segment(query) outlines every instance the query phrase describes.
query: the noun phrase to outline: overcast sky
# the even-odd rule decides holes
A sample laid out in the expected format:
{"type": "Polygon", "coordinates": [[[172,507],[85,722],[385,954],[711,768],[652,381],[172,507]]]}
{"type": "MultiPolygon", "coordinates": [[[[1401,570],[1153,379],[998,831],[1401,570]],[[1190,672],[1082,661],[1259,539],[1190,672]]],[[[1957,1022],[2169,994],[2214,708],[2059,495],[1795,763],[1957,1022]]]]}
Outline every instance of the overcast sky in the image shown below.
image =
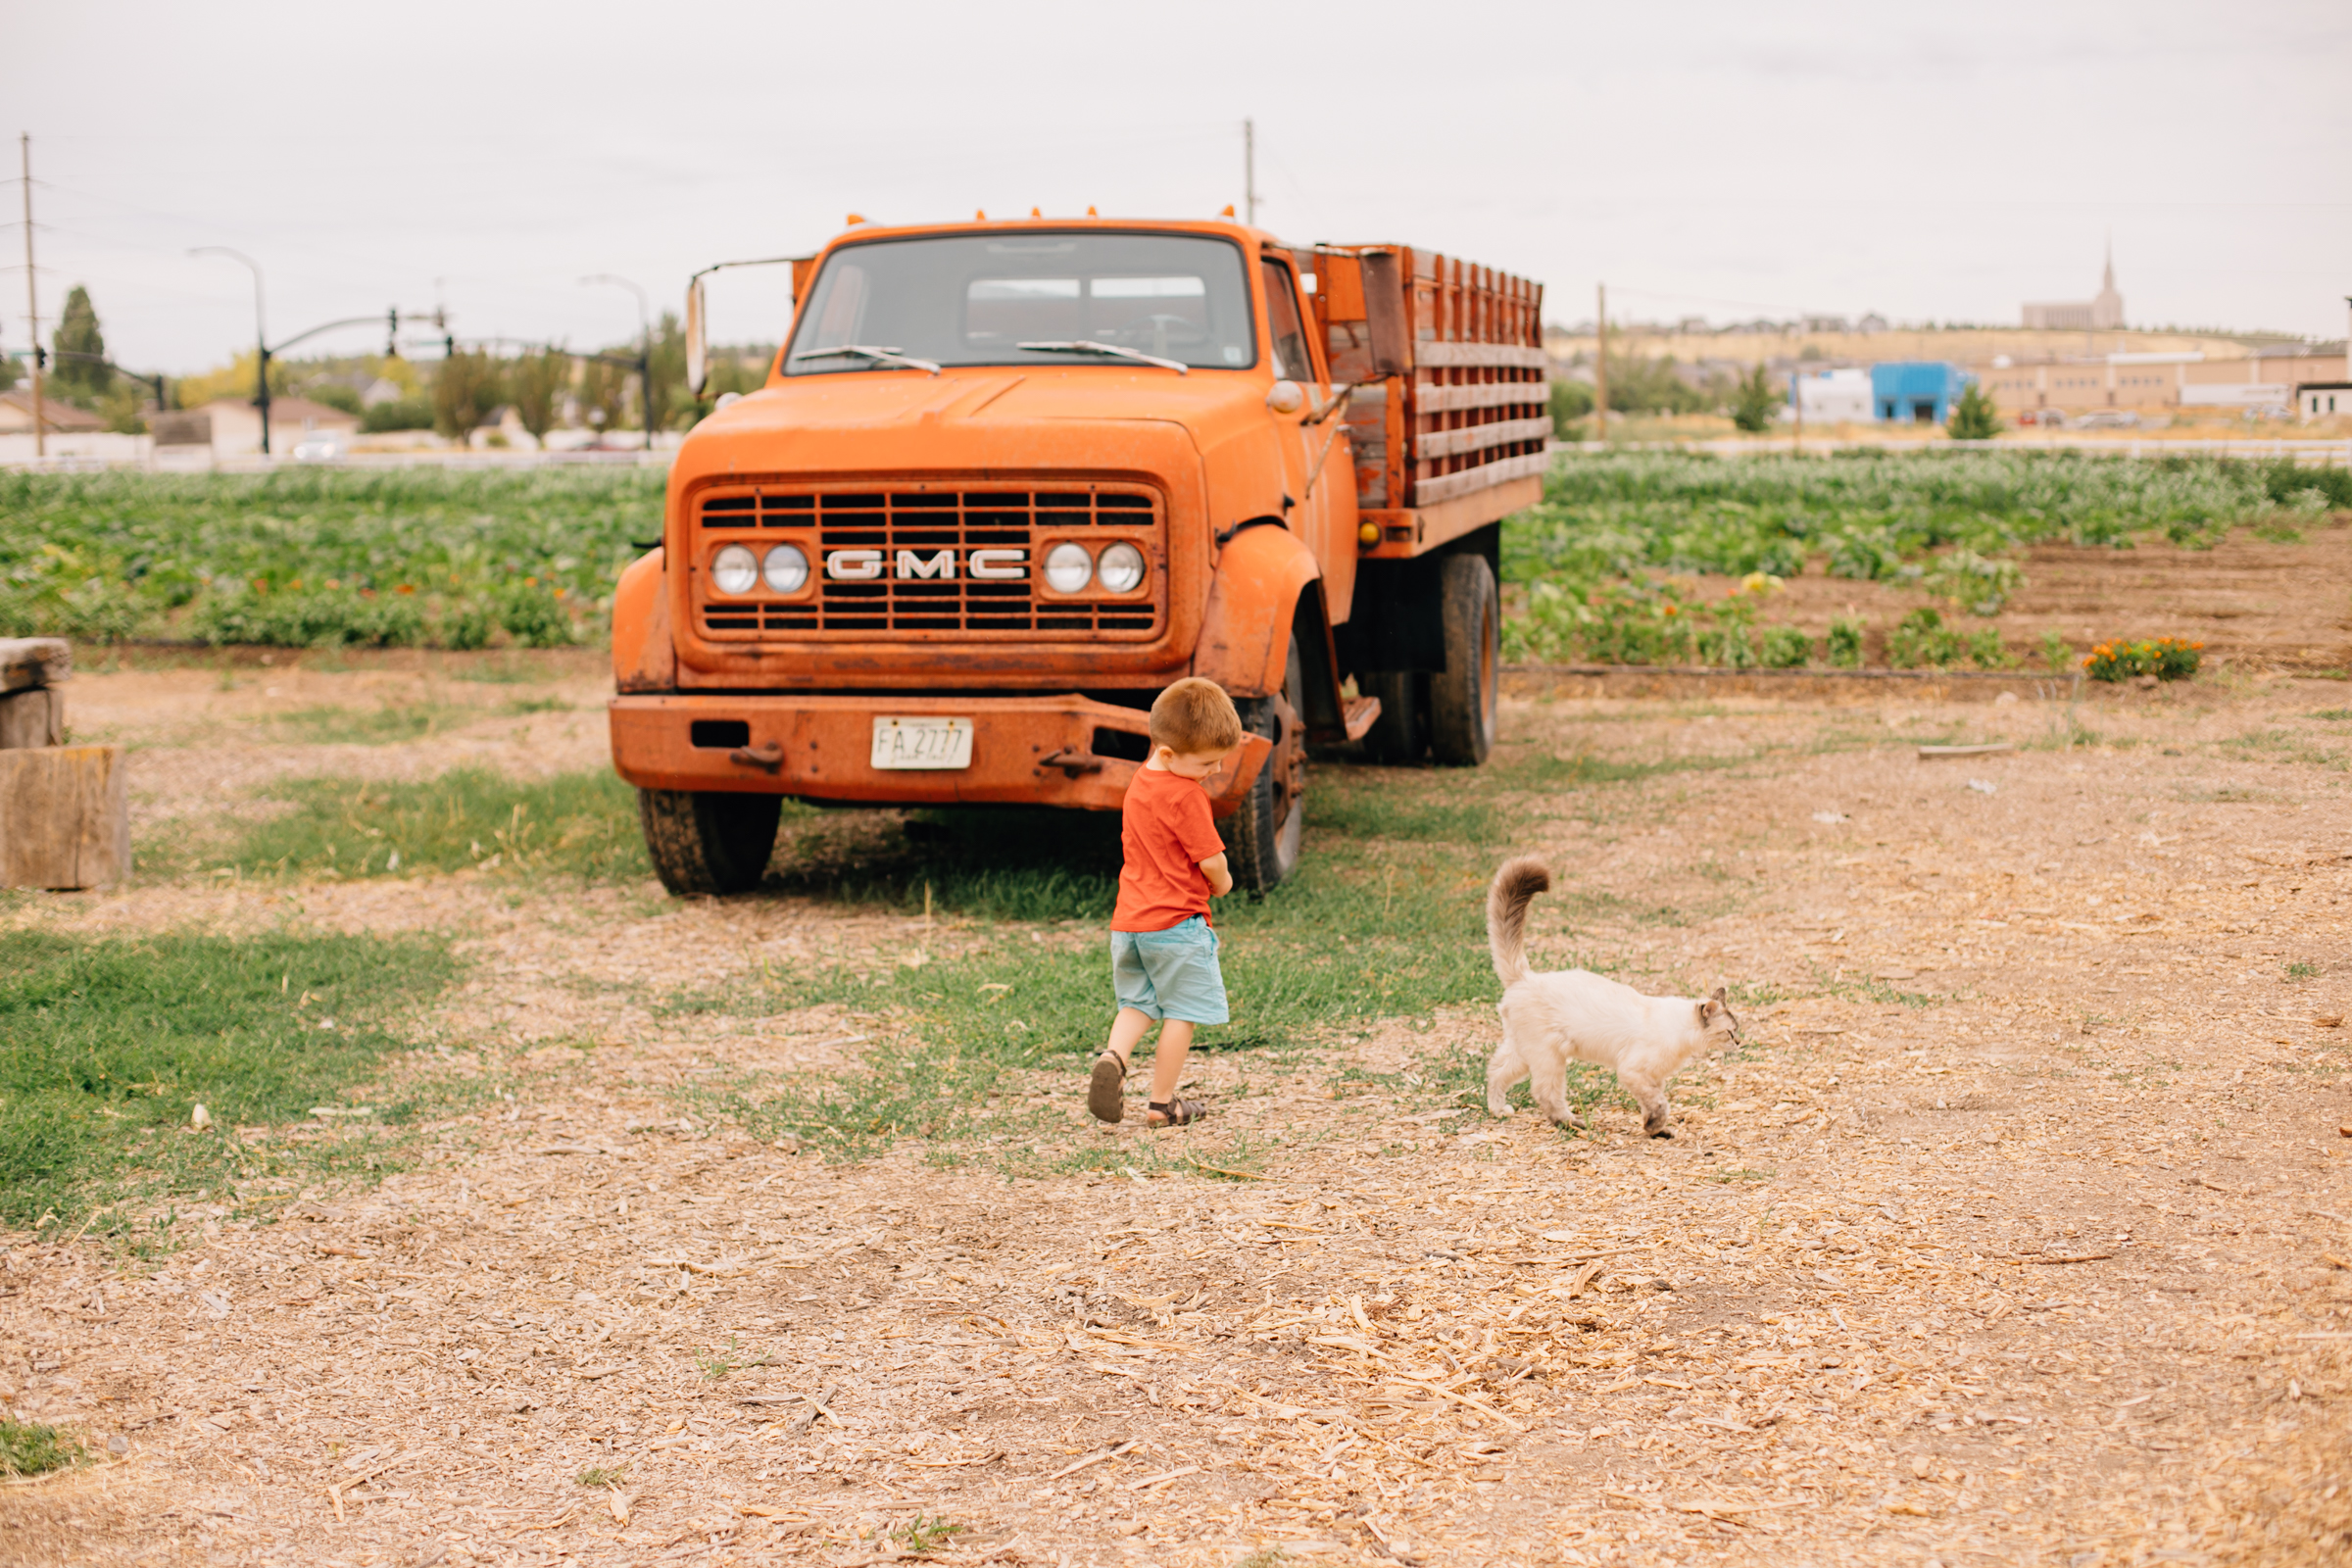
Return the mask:
{"type": "MultiPolygon", "coordinates": [[[[1849,4],[1131,5],[998,4],[464,4],[58,3],[1,0],[0,100],[32,137],[41,311],[52,321],[70,284],[89,285],[118,363],[182,373],[220,363],[254,334],[250,274],[192,246],[232,245],[263,264],[272,340],[335,318],[446,304],[460,332],[604,345],[636,331],[635,300],[583,274],[622,274],[673,309],[688,272],[712,261],[812,250],[854,211],[887,221],[1023,213],[1208,216],[1243,195],[1242,119],[1257,121],[1262,221],[1292,240],[1409,241],[1543,280],[1551,319],[1590,318],[1594,281],[1610,283],[1613,317],[1743,318],[1807,311],[2013,323],[2021,300],[2088,298],[2110,235],[2130,320],[2343,335],[2352,276],[2352,8],[2337,0],[1849,4]]],[[[714,336],[774,340],[789,308],[778,276],[739,272],[713,285],[714,336]]],[[[0,347],[25,344],[19,188],[11,184],[0,244],[0,347]]],[[[365,329],[318,341],[357,350],[381,340],[365,329]]]]}

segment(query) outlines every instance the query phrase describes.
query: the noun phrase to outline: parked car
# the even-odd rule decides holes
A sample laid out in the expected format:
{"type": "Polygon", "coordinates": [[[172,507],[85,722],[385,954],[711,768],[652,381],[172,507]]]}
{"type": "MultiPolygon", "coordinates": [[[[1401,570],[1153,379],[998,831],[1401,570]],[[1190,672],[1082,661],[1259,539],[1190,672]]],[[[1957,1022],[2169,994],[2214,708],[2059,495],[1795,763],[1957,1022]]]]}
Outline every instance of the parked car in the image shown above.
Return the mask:
{"type": "Polygon", "coordinates": [[[2136,428],[2141,421],[2136,412],[2128,410],[2101,409],[2084,412],[2073,421],[2076,427],[2085,429],[2112,429],[2136,428]]]}
{"type": "Polygon", "coordinates": [[[291,449],[290,458],[299,463],[330,463],[343,461],[348,455],[348,447],[343,434],[332,431],[312,431],[304,434],[291,449]]]}

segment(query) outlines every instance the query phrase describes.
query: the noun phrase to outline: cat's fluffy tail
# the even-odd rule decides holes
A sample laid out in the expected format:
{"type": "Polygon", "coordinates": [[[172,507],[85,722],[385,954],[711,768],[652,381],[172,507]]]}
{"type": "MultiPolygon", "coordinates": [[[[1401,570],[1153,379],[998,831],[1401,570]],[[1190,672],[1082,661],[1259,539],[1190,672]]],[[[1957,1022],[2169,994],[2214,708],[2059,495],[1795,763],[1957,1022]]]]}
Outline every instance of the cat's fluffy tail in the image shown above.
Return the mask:
{"type": "Polygon", "coordinates": [[[1488,905],[1488,930],[1494,968],[1505,989],[1527,978],[1530,971],[1524,953],[1524,930],[1528,908],[1534,897],[1552,886],[1546,867],[1535,858],[1517,858],[1505,862],[1498,870],[1492,885],[1488,905]]]}

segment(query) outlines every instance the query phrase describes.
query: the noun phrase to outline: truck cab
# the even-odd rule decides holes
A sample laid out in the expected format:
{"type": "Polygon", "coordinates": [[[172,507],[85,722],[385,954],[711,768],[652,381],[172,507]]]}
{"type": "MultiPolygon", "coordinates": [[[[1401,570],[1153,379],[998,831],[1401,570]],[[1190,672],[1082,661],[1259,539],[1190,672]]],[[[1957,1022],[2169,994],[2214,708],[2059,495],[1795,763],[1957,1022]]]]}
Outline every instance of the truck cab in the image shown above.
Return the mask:
{"type": "Polygon", "coordinates": [[[655,867],[673,893],[726,893],[756,886],[772,853],[782,798],[873,806],[1018,804],[1113,810],[1143,759],[1152,697],[1184,674],[1214,678],[1236,699],[1249,738],[1213,796],[1240,886],[1264,891],[1298,858],[1308,746],[1365,739],[1386,760],[1476,764],[1493,741],[1496,651],[1496,523],[1539,494],[1544,438],[1539,288],[1405,247],[1298,247],[1235,222],[1121,221],[1095,219],[853,228],[795,269],[795,321],[763,386],[698,423],[672,464],[661,545],[626,569],[613,602],[614,766],[635,787],[655,867]]]}

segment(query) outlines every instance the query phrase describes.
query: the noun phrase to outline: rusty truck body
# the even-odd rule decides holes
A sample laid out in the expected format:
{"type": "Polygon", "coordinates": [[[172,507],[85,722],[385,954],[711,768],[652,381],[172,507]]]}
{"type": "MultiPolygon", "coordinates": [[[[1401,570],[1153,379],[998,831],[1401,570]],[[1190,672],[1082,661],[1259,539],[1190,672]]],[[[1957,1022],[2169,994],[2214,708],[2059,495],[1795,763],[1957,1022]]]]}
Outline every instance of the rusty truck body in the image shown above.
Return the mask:
{"type": "MultiPolygon", "coordinates": [[[[1176,677],[1205,675],[1232,693],[1250,735],[1213,798],[1240,886],[1270,889],[1297,863],[1309,746],[1362,740],[1379,759],[1478,764],[1493,743],[1496,696],[1498,522],[1540,497],[1548,432],[1539,285],[1407,245],[1297,246],[1234,221],[1126,221],[1092,219],[853,228],[794,267],[794,324],[762,387],[703,419],[675,455],[660,544],[624,570],[614,599],[611,733],[616,770],[636,788],[653,863],[673,893],[725,893],[756,885],[771,858],[782,800],[908,807],[998,803],[1111,810],[1143,759],[1150,700],[1176,677]]],[[[700,364],[700,296],[689,296],[690,360],[700,364]]]]}

